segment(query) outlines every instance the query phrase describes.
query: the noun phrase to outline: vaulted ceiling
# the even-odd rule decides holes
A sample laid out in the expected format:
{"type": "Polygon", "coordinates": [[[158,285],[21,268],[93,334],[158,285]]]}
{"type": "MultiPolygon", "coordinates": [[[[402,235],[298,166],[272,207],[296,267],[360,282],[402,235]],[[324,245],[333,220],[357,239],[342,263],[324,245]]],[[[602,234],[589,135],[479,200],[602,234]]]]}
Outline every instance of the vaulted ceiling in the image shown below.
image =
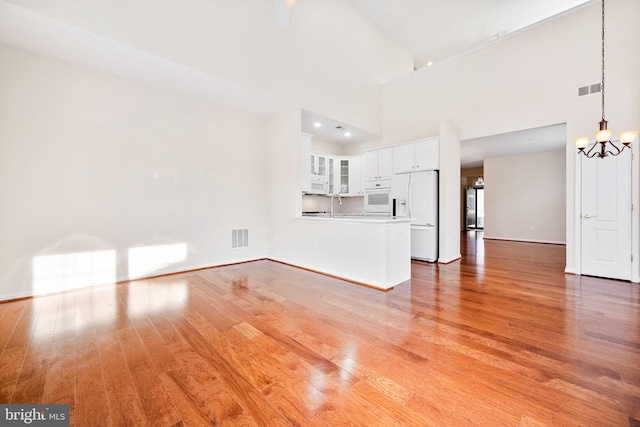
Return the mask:
{"type": "MultiPolygon", "coordinates": [[[[108,72],[162,85],[259,113],[270,113],[281,108],[277,100],[233,83],[210,72],[215,64],[205,62],[206,40],[228,37],[221,22],[245,20],[259,26],[265,37],[283,37],[275,27],[274,3],[281,0],[229,0],[210,0],[206,2],[191,0],[157,2],[149,0],[137,0],[133,2],[97,0],[0,0],[0,41],[74,62],[103,68],[108,72]],[[176,33],[177,28],[190,29],[186,34],[176,33]],[[129,46],[126,40],[136,40],[137,46],[129,46]],[[204,42],[201,48],[193,44],[194,40],[204,42]]],[[[297,25],[309,25],[316,4],[328,2],[340,7],[328,10],[344,11],[347,6],[353,8],[353,14],[371,23],[413,60],[415,68],[422,68],[473,51],[535,24],[597,1],[591,0],[298,0],[298,5],[290,9],[292,30],[297,25]]],[[[233,49],[256,40],[235,40],[224,53],[234,58],[233,49]]],[[[322,15],[325,23],[318,23],[317,30],[325,28],[331,16],[322,15]]],[[[363,133],[360,140],[369,136],[363,133]]]]}
{"type": "Polygon", "coordinates": [[[391,39],[413,57],[417,68],[425,67],[429,62],[436,63],[445,59],[470,51],[498,38],[520,30],[588,3],[593,3],[593,0],[347,0],[391,39]]]}

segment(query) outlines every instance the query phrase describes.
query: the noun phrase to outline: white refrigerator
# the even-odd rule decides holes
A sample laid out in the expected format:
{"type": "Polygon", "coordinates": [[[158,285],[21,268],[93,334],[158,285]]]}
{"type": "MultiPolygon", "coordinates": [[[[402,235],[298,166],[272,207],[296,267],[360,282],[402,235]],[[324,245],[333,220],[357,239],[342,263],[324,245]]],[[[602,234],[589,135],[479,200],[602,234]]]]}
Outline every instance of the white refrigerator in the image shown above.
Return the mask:
{"type": "Polygon", "coordinates": [[[406,217],[411,218],[411,258],[431,262],[436,262],[438,258],[438,175],[437,171],[410,172],[392,176],[391,193],[393,214],[397,217],[406,217]]]}

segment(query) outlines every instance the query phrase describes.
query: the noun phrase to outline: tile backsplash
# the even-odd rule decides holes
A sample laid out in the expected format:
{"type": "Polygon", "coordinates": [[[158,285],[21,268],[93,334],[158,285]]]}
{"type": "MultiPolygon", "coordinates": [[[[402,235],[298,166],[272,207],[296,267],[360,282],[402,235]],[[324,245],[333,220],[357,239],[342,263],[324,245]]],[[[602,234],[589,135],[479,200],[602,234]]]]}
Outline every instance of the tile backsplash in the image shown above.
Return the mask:
{"type": "MultiPolygon", "coordinates": [[[[338,197],[334,197],[334,212],[340,214],[349,214],[360,215],[364,214],[364,197],[341,197],[342,205],[339,202],[338,197]]],[[[331,208],[331,197],[322,195],[303,195],[302,200],[302,209],[303,213],[312,212],[330,212],[331,208]]]]}

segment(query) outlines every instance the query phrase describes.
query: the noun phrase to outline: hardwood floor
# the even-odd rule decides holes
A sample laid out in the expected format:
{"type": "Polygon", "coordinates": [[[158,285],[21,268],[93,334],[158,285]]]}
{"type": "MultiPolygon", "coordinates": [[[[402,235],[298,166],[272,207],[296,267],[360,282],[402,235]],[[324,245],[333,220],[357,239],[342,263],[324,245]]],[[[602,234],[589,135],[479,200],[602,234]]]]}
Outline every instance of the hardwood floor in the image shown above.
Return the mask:
{"type": "Polygon", "coordinates": [[[413,262],[412,280],[386,293],[273,262],[262,261],[0,304],[0,403],[70,403],[72,426],[300,425],[429,426],[640,426],[640,285],[564,274],[564,246],[482,240],[473,233],[462,236],[463,261],[442,265],[413,262]]]}

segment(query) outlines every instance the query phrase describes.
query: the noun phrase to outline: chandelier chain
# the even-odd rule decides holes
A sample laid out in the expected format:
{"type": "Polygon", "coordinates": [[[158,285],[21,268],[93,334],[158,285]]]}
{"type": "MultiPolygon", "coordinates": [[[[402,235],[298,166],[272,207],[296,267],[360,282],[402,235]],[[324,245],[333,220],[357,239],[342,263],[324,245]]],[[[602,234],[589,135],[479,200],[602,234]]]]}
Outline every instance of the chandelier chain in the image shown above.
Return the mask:
{"type": "Polygon", "coordinates": [[[602,0],[602,29],[601,36],[602,42],[601,46],[602,64],[601,89],[602,118],[602,120],[605,120],[605,0],[602,0]]]}

